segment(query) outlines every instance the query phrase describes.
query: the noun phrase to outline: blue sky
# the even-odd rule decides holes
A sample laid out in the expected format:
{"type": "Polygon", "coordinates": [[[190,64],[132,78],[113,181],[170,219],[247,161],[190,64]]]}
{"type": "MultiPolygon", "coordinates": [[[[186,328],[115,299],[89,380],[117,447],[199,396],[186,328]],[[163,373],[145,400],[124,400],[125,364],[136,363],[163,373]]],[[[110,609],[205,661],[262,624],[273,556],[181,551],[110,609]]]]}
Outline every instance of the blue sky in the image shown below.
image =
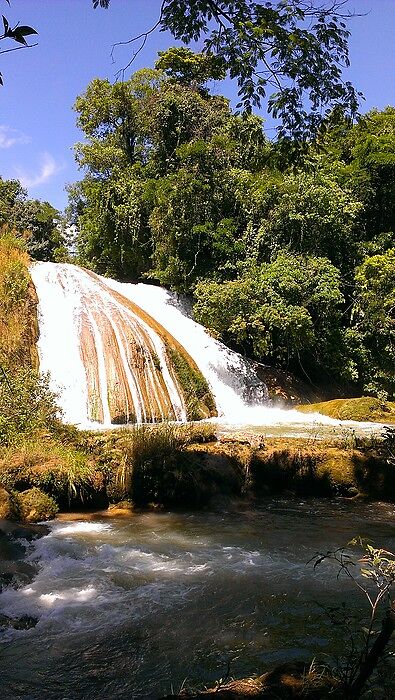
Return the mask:
{"type": "MultiPolygon", "coordinates": [[[[112,44],[141,32],[156,21],[161,0],[113,0],[109,10],[93,10],[91,0],[11,0],[11,9],[4,0],[0,0],[0,9],[13,23],[19,20],[34,27],[39,31],[37,47],[0,56],[0,67],[5,84],[0,90],[0,175],[4,178],[19,177],[32,197],[49,201],[62,210],[68,199],[63,187],[81,176],[74,162],[72,146],[82,137],[75,125],[75,115],[71,108],[76,96],[83,91],[93,77],[114,78],[116,72],[126,64],[130,56],[129,48],[115,50],[115,65],[110,56],[112,44]]],[[[349,0],[349,9],[368,15],[355,18],[350,22],[351,36],[350,44],[351,66],[346,75],[365,95],[362,111],[395,103],[395,55],[394,48],[395,26],[395,0],[349,0]]],[[[131,70],[153,65],[157,52],[175,43],[169,34],[155,32],[139,55],[131,70]]],[[[234,100],[237,90],[229,80],[213,88],[234,100]]]]}

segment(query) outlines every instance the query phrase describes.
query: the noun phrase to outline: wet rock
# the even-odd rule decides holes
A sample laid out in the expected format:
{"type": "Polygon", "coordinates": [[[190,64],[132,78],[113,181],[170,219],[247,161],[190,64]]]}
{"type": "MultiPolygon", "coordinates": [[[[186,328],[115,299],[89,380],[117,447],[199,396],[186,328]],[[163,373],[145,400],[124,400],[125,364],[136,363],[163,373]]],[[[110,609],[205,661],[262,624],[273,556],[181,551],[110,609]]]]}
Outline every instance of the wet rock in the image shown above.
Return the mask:
{"type": "Polygon", "coordinates": [[[37,567],[22,560],[16,561],[0,561],[0,591],[4,588],[10,586],[16,588],[31,583],[37,573],[37,567]]]}
{"type": "Polygon", "coordinates": [[[10,560],[14,560],[22,557],[26,549],[10,535],[0,529],[0,566],[5,562],[10,560]]]}
{"type": "Polygon", "coordinates": [[[0,520],[5,520],[16,519],[17,515],[17,511],[15,502],[12,496],[4,487],[0,486],[0,520]]]}
{"type": "Polygon", "coordinates": [[[34,617],[28,615],[24,615],[18,618],[12,618],[4,614],[0,614],[0,628],[12,628],[18,630],[27,630],[32,628],[36,626],[38,622],[38,619],[34,617]]]}
{"type": "MultiPolygon", "coordinates": [[[[37,532],[31,533],[29,526],[25,528],[4,521],[0,530],[0,591],[4,588],[10,586],[16,587],[30,583],[37,573],[37,567],[25,561],[24,558],[26,554],[26,541],[38,536],[37,532]]],[[[46,534],[47,530],[46,527],[40,534],[46,534]]]]}
{"type": "Polygon", "coordinates": [[[107,508],[106,514],[110,517],[117,517],[130,516],[134,511],[134,506],[129,500],[125,500],[120,502],[109,505],[108,510],[107,508]]]}
{"type": "Polygon", "coordinates": [[[347,497],[352,498],[357,498],[360,496],[360,492],[359,489],[353,486],[350,486],[347,491],[347,497]]]}
{"type": "Polygon", "coordinates": [[[249,437],[245,436],[237,436],[224,435],[220,436],[219,441],[222,444],[230,444],[245,445],[249,445],[250,441],[249,437]]]}
{"type": "Polygon", "coordinates": [[[0,538],[7,536],[13,541],[23,539],[29,542],[39,537],[42,537],[48,534],[50,530],[46,525],[34,523],[25,523],[6,521],[0,522],[0,538]]]}

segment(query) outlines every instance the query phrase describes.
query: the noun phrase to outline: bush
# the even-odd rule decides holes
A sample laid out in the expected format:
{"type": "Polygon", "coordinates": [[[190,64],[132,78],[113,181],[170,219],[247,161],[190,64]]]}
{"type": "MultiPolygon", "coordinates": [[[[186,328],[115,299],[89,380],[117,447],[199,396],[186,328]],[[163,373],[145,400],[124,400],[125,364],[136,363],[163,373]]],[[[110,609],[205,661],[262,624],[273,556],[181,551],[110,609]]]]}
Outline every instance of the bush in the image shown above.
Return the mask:
{"type": "Polygon", "coordinates": [[[37,334],[36,303],[35,296],[28,269],[29,259],[23,248],[22,242],[16,238],[12,234],[0,229],[0,365],[7,364],[8,367],[14,367],[31,365],[35,354],[34,342],[37,334]]]}
{"type": "Polygon", "coordinates": [[[15,500],[11,494],[4,488],[0,486],[0,520],[9,520],[16,519],[18,515],[18,509],[15,500]]]}
{"type": "Polygon", "coordinates": [[[56,396],[49,390],[48,377],[42,376],[36,371],[28,367],[23,367],[16,370],[10,371],[0,366],[0,445],[7,446],[19,443],[28,436],[32,436],[41,430],[49,430],[54,429],[59,411],[55,403],[56,396]]]}

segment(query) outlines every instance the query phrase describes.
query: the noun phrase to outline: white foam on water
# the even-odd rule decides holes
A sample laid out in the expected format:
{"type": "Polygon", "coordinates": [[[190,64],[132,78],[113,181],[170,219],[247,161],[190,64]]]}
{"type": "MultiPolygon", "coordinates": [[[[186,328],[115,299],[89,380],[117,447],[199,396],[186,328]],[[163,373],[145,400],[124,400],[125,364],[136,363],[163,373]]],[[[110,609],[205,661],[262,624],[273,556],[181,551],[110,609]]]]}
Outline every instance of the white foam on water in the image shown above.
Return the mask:
{"type": "Polygon", "coordinates": [[[57,536],[62,535],[91,534],[95,535],[99,533],[111,531],[111,525],[106,523],[93,522],[79,521],[78,521],[60,525],[54,524],[53,534],[57,536]]]}
{"type": "Polygon", "coordinates": [[[81,589],[72,588],[65,591],[53,592],[45,594],[41,594],[39,597],[40,601],[45,605],[52,606],[58,601],[65,601],[69,603],[77,603],[90,601],[97,596],[97,590],[92,586],[88,586],[87,588],[81,589]]]}

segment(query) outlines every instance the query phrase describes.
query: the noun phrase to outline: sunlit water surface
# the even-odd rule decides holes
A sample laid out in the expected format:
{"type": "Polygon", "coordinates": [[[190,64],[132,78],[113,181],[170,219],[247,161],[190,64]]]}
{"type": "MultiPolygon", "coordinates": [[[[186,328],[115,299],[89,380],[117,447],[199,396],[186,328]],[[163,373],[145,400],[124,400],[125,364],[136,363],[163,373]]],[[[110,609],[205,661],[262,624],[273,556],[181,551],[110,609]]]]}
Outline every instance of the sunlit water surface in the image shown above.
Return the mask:
{"type": "Polygon", "coordinates": [[[1,671],[0,688],[1,700],[54,700],[156,698],[180,687],[186,677],[187,684],[210,683],[224,675],[229,661],[233,677],[260,672],[283,660],[310,659],[318,654],[332,654],[339,649],[336,633],[321,606],[346,601],[348,605],[363,605],[347,582],[338,582],[335,569],[329,563],[315,570],[308,562],[315,553],[343,545],[355,535],[368,536],[384,547],[394,548],[395,506],[340,501],[279,499],[265,501],[258,508],[236,510],[223,513],[143,513],[126,520],[108,519],[51,523],[51,533],[32,544],[27,557],[41,565],[34,582],[20,589],[5,589],[0,596],[0,611],[11,616],[32,615],[40,618],[36,627],[28,631],[3,631],[0,646],[1,671]]]}

